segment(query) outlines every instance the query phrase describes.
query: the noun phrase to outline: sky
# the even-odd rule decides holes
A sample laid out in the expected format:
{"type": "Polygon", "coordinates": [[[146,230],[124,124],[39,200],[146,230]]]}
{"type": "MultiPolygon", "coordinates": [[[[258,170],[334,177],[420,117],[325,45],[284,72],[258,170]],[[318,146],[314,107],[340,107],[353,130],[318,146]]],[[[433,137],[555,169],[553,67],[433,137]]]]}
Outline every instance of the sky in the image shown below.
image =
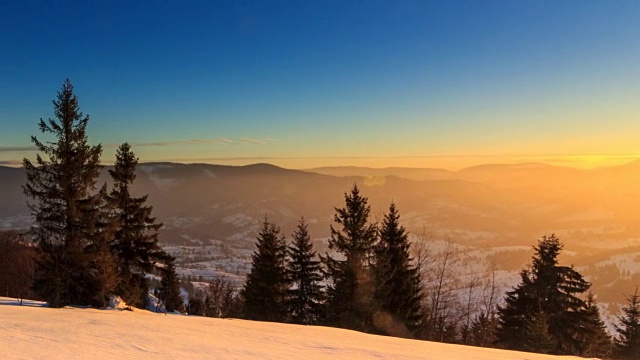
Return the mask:
{"type": "Polygon", "coordinates": [[[2,2],[0,13],[0,165],[18,165],[24,157],[34,158],[30,136],[53,140],[38,131],[37,120],[53,117],[52,101],[65,78],[71,79],[83,113],[90,115],[88,134],[90,143],[104,145],[103,163],[112,163],[117,145],[128,141],[142,162],[161,161],[218,163],[238,165],[263,162],[294,168],[343,165],[459,168],[484,163],[544,162],[579,167],[593,167],[640,159],[640,1],[362,1],[139,1],[115,2],[44,1],[2,2]]]}

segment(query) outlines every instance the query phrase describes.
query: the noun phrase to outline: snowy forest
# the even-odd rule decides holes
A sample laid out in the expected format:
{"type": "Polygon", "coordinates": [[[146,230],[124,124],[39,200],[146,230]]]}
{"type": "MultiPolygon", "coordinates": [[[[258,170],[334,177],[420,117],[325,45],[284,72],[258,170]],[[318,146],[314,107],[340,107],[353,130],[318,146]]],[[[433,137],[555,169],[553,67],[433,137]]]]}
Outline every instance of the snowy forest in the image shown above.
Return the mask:
{"type": "Polygon", "coordinates": [[[146,196],[135,197],[130,193],[138,160],[129,143],[119,145],[109,182],[100,183],[102,145],[90,145],[86,131],[90,116],[82,114],[72,83],[66,79],[53,102],[54,118],[39,121],[38,130],[54,139],[44,141],[32,135],[32,142],[39,152],[35,160],[23,159],[27,180],[23,187],[34,222],[30,232],[0,231],[0,290],[5,296],[46,301],[49,307],[79,306],[106,307],[112,295],[118,296],[133,307],[201,316],[336,327],[389,336],[550,354],[622,359],[640,359],[640,294],[632,288],[611,333],[601,318],[595,295],[590,292],[590,283],[570,265],[560,263],[558,257],[563,249],[563,241],[553,234],[543,235],[535,245],[529,265],[520,271],[520,282],[504,295],[492,282],[492,274],[467,281],[468,297],[455,299],[447,286],[452,281],[448,266],[450,252],[446,251],[436,260],[428,248],[411,242],[402,222],[400,210],[392,201],[380,224],[373,221],[368,200],[355,183],[344,195],[344,204],[336,204],[327,253],[315,251],[306,220],[302,217],[290,237],[265,215],[251,260],[251,269],[240,289],[224,279],[215,279],[202,291],[189,291],[189,298],[184,298],[182,288],[192,286],[176,274],[175,259],[158,245],[158,231],[163,224],[156,222],[146,196]],[[471,292],[481,288],[481,301],[472,301],[471,292]],[[150,308],[149,298],[157,299],[150,308]]]}

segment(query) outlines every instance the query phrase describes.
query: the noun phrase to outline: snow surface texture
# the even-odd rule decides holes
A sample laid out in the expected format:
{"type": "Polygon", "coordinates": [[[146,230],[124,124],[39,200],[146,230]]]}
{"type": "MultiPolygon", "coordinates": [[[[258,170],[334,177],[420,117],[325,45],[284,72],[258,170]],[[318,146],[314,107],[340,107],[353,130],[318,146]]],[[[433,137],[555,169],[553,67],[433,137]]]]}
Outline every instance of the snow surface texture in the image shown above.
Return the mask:
{"type": "Polygon", "coordinates": [[[27,302],[28,306],[9,306],[17,304],[15,299],[0,298],[0,358],[5,359],[254,359],[395,359],[507,360],[580,359],[576,357],[562,357],[428,342],[370,335],[346,330],[320,327],[258,322],[230,319],[217,319],[171,314],[167,315],[141,310],[128,311],[116,309],[102,310],[73,308],[51,309],[34,302],[27,302]]]}

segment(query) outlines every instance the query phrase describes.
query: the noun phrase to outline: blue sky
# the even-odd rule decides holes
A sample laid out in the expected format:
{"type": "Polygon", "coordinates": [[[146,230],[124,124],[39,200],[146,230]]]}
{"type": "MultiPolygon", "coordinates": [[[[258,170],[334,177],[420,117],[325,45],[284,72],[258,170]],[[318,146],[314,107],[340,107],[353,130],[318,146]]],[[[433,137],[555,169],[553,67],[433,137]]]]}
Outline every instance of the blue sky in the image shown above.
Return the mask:
{"type": "Polygon", "coordinates": [[[636,1],[276,1],[272,2],[242,1],[74,2],[48,1],[3,4],[0,19],[0,163],[16,162],[35,153],[17,150],[30,147],[29,136],[37,133],[37,119],[52,117],[51,101],[65,78],[72,79],[83,111],[91,115],[89,141],[105,145],[104,162],[112,162],[115,145],[128,140],[142,160],[229,163],[269,162],[291,167],[338,165],[453,167],[479,162],[546,160],[583,162],[587,159],[617,157],[627,159],[640,154],[640,3],[636,1]]]}

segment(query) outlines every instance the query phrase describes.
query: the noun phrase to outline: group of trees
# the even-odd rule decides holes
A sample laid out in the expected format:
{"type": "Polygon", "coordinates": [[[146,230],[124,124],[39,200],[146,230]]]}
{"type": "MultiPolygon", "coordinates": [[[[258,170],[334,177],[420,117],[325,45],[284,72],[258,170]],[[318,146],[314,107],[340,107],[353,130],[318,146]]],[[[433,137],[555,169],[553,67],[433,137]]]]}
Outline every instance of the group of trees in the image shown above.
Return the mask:
{"type": "Polygon", "coordinates": [[[446,242],[439,260],[427,259],[428,251],[419,248],[412,258],[407,233],[400,224],[398,211],[393,203],[379,226],[369,221],[370,208],[355,184],[350,193],[345,194],[345,206],[336,210],[329,243],[330,254],[319,256],[313,251],[311,240],[303,219],[299,223],[289,247],[278,226],[265,220],[258,236],[257,247],[252,257],[252,267],[239,299],[244,302],[242,316],[255,320],[327,325],[381,334],[553,354],[637,359],[640,354],[640,297],[636,294],[630,297],[616,328],[619,336],[614,339],[609,335],[587,281],[572,267],[559,265],[557,258],[564,246],[555,235],[543,236],[535,247],[531,265],[520,273],[521,282],[508,292],[501,303],[496,299],[495,272],[488,279],[482,304],[472,301],[472,291],[479,281],[474,277],[460,287],[468,296],[461,302],[456,302],[458,316],[449,316],[450,298],[445,286],[453,254],[451,242],[446,242]]]}
{"type": "Polygon", "coordinates": [[[151,216],[152,208],[146,204],[147,197],[133,197],[131,187],[135,179],[135,170],[138,160],[127,143],[122,144],[117,150],[115,167],[109,171],[112,182],[110,191],[106,183],[97,189],[97,182],[103,168],[100,163],[101,145],[89,146],[86,131],[89,117],[82,114],[71,83],[67,79],[53,102],[55,118],[47,121],[40,119],[39,128],[43,133],[53,134],[55,141],[41,141],[32,135],[32,141],[39,152],[33,164],[28,158],[23,161],[27,179],[24,189],[35,223],[30,232],[38,253],[33,280],[33,290],[52,307],[60,307],[70,304],[102,307],[106,305],[111,294],[119,295],[129,304],[140,307],[146,306],[149,285],[145,275],[153,271],[159,272],[163,279],[160,295],[168,310],[178,308],[181,303],[172,257],[161,249],[158,243],[158,229],[162,226],[151,216]]]}
{"type": "MultiPolygon", "coordinates": [[[[427,250],[420,245],[413,251],[396,206],[392,203],[380,224],[371,223],[369,202],[355,185],[345,196],[345,206],[336,209],[328,245],[330,252],[320,256],[314,251],[307,225],[302,217],[289,244],[277,225],[265,220],[258,235],[251,270],[239,292],[228,282],[218,279],[209,283],[204,294],[190,298],[186,309],[190,314],[217,317],[243,317],[255,320],[328,325],[380,334],[546,353],[640,359],[640,297],[637,291],[630,298],[615,326],[618,336],[613,338],[607,333],[588,283],[575,268],[560,265],[557,258],[564,245],[554,235],[544,236],[535,247],[531,265],[520,273],[520,283],[507,293],[501,304],[496,299],[495,273],[489,279],[484,303],[478,309],[472,293],[478,282],[477,277],[468,280],[466,302],[457,302],[459,317],[450,315],[452,292],[445,285],[451,280],[452,244],[448,242],[438,261],[432,261],[427,250]]],[[[151,286],[146,276],[152,272],[161,276],[160,286],[155,291],[167,311],[182,309],[183,301],[174,259],[158,245],[158,231],[162,225],[156,222],[146,196],[136,197],[131,194],[138,160],[127,142],[118,147],[114,169],[109,171],[111,185],[96,186],[102,169],[100,162],[103,147],[89,145],[86,132],[89,117],[82,114],[71,83],[67,79],[53,102],[55,119],[39,120],[39,130],[54,135],[56,141],[40,141],[33,135],[32,141],[39,152],[34,162],[24,159],[27,181],[23,188],[36,223],[29,232],[32,243],[24,240],[24,234],[0,232],[0,294],[20,298],[31,297],[45,300],[52,308],[71,304],[104,307],[112,294],[121,296],[128,304],[145,307],[151,286]]]]}
{"type": "Polygon", "coordinates": [[[335,220],[336,226],[332,226],[329,248],[333,253],[318,257],[314,250],[305,220],[301,219],[293,235],[293,240],[288,247],[280,228],[266,219],[258,236],[257,247],[252,257],[252,267],[241,293],[244,304],[244,316],[250,319],[308,324],[322,324],[394,336],[415,337],[421,328],[423,318],[422,305],[422,289],[418,270],[410,256],[410,246],[407,233],[400,223],[396,206],[392,204],[380,227],[370,222],[370,209],[367,198],[361,195],[355,184],[350,193],[345,194],[345,206],[336,210],[335,220]]]}

